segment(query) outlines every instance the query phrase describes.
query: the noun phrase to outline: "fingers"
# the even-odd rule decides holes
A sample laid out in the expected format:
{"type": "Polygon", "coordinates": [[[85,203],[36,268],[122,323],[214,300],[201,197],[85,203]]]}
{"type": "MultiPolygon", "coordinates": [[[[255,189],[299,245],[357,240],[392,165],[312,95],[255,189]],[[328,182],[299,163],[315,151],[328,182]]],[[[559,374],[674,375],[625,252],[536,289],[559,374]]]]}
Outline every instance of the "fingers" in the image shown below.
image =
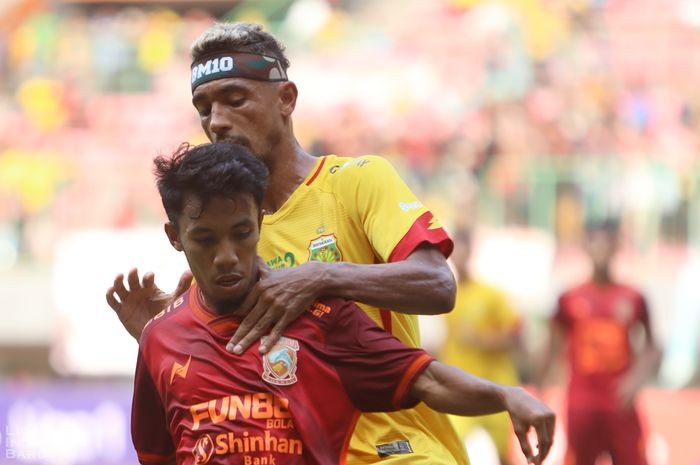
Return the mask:
{"type": "Polygon", "coordinates": [[[124,285],[123,278],[124,278],[122,274],[118,274],[115,278],[113,285],[110,289],[119,297],[120,301],[124,301],[127,297],[128,293],[124,285]]]}
{"type": "Polygon", "coordinates": [[[268,352],[279,340],[283,332],[286,328],[291,322],[288,318],[281,318],[274,326],[270,332],[268,336],[266,336],[264,342],[260,346],[260,352],[264,354],[268,352]]]}
{"type": "Polygon", "coordinates": [[[236,354],[240,355],[251,345],[265,335],[272,323],[272,319],[266,311],[267,309],[261,306],[256,306],[244,319],[233,338],[234,339],[238,338],[238,342],[227,345],[227,349],[230,350],[229,346],[233,345],[232,351],[236,354]]]}
{"type": "Polygon", "coordinates": [[[175,291],[174,293],[174,297],[178,297],[188,290],[192,282],[193,276],[190,270],[186,270],[181,276],[175,291]]]}
{"type": "Polygon", "coordinates": [[[154,284],[154,280],[155,278],[154,273],[150,272],[148,272],[143,275],[141,286],[145,289],[151,288],[154,284]]]}
{"type": "Polygon", "coordinates": [[[119,312],[121,309],[121,303],[116,299],[114,295],[115,291],[114,287],[110,287],[107,291],[106,295],[106,299],[108,304],[115,312],[119,312]]]}
{"type": "Polygon", "coordinates": [[[138,271],[136,268],[132,268],[128,274],[127,279],[129,286],[130,291],[136,290],[141,288],[139,280],[138,271]]]}
{"type": "Polygon", "coordinates": [[[554,430],[553,419],[551,422],[547,421],[540,422],[536,427],[536,431],[538,440],[538,454],[537,459],[540,464],[547,456],[549,452],[553,442],[553,434],[554,430]]]}
{"type": "Polygon", "coordinates": [[[515,433],[520,445],[522,451],[526,458],[528,463],[531,463],[535,465],[540,465],[539,455],[536,459],[533,455],[532,450],[527,437],[527,432],[529,428],[514,428],[515,433]]]}
{"type": "Polygon", "coordinates": [[[259,306],[255,308],[258,298],[260,292],[258,286],[254,286],[250,293],[239,307],[239,311],[243,314],[247,314],[230,340],[227,345],[227,350],[240,355],[247,347],[239,344],[258,321],[264,312],[263,308],[259,306]]]}

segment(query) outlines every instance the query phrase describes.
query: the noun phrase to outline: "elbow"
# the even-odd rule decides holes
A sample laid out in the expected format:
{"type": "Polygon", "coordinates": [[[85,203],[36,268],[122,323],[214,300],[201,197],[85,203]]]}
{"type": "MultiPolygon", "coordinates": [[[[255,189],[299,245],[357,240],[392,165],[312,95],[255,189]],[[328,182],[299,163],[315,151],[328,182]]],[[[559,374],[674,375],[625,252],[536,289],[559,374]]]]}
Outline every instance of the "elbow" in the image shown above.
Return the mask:
{"type": "Polygon", "coordinates": [[[454,276],[449,268],[445,267],[445,269],[440,269],[437,273],[436,280],[437,282],[434,288],[434,293],[433,314],[443,314],[448,313],[454,308],[456,299],[456,282],[454,276]]]}

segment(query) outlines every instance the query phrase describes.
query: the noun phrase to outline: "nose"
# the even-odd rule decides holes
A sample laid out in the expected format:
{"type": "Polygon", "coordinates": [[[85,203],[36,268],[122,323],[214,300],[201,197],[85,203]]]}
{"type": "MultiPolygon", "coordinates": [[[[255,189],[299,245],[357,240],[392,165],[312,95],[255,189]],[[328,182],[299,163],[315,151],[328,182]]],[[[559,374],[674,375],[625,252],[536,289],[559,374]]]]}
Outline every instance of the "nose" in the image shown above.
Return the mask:
{"type": "Polygon", "coordinates": [[[236,247],[227,241],[224,241],[217,250],[214,260],[214,264],[217,269],[221,271],[229,271],[239,263],[236,247]]]}
{"type": "Polygon", "coordinates": [[[211,141],[215,142],[226,138],[227,133],[232,129],[232,124],[229,116],[224,106],[215,102],[212,106],[208,127],[208,131],[211,141]]]}

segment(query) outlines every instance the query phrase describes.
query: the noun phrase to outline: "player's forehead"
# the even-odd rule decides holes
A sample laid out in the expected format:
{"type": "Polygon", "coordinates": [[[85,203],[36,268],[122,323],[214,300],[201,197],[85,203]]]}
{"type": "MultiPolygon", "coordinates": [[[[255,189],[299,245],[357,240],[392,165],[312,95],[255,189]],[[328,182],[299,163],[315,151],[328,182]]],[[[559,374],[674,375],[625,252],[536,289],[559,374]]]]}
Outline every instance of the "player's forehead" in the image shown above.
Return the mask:
{"type": "Polygon", "coordinates": [[[218,224],[222,226],[228,226],[249,220],[253,222],[258,215],[259,209],[254,199],[252,194],[245,192],[239,193],[235,193],[229,196],[215,196],[208,198],[204,198],[196,193],[189,191],[183,197],[183,210],[182,219],[191,227],[201,224],[218,224]]]}

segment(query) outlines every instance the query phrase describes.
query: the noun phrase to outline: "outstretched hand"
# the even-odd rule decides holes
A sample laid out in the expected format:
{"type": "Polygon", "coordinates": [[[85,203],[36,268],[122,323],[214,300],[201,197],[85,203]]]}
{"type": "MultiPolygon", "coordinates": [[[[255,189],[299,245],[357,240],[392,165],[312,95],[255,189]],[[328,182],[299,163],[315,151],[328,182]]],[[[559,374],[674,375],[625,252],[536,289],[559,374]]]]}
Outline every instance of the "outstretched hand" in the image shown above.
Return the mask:
{"type": "Polygon", "coordinates": [[[552,445],[555,426],[555,414],[547,405],[530,395],[523,389],[519,387],[508,387],[506,393],[506,408],[510,416],[514,430],[522,450],[528,462],[534,465],[540,465],[548,454],[552,445]],[[536,456],[528,439],[528,434],[531,428],[535,430],[537,438],[537,452],[536,456]]]}
{"type": "Polygon", "coordinates": [[[185,292],[191,286],[192,275],[189,270],[183,273],[174,292],[170,294],[166,293],[156,286],[154,273],[150,272],[144,274],[143,278],[139,280],[138,270],[134,268],[127,275],[128,288],[124,285],[124,274],[117,275],[112,286],[107,290],[106,297],[107,303],[115,312],[130,335],[138,341],[145,325],[150,319],[173,302],[175,298],[185,292]]]}
{"type": "Polygon", "coordinates": [[[227,345],[227,350],[237,354],[242,354],[250,345],[263,336],[267,335],[266,339],[260,346],[260,350],[263,354],[270,350],[279,339],[286,327],[306,311],[319,296],[317,283],[319,271],[316,262],[308,262],[297,267],[275,270],[271,270],[262,262],[260,268],[260,280],[252,289],[240,308],[242,312],[248,312],[235,333],[227,345]]]}

